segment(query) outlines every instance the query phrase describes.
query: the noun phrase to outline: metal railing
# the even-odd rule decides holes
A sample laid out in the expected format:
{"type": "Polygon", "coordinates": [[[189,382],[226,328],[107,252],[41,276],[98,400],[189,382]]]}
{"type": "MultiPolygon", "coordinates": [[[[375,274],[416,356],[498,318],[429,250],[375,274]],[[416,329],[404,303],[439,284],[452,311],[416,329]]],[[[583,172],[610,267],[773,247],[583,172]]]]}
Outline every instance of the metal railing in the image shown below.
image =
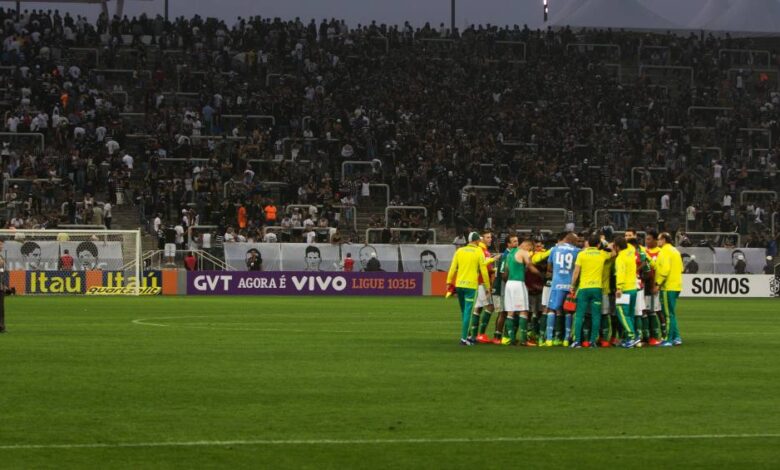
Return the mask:
{"type": "Polygon", "coordinates": [[[776,191],[756,190],[744,190],[740,192],[740,205],[745,205],[745,195],[750,195],[769,196],[773,200],[777,200],[778,196],[776,191]]]}
{"type": "Polygon", "coordinates": [[[426,207],[422,206],[394,206],[388,205],[385,209],[385,226],[388,227],[389,213],[392,210],[413,210],[422,211],[426,221],[428,220],[428,211],[426,207]]]}
{"type": "Polygon", "coordinates": [[[378,232],[380,233],[388,230],[392,233],[412,233],[423,232],[432,233],[433,237],[432,241],[428,239],[427,243],[433,244],[437,244],[437,231],[432,228],[425,229],[421,228],[367,228],[365,234],[365,243],[371,243],[371,239],[370,234],[378,232]]]}
{"type": "Polygon", "coordinates": [[[347,167],[355,167],[360,166],[365,167],[369,167],[370,170],[373,171],[373,163],[369,161],[360,161],[348,160],[342,162],[341,167],[341,175],[343,178],[346,174],[347,167]]]}
{"type": "Polygon", "coordinates": [[[151,250],[144,252],[141,260],[144,270],[157,270],[176,267],[183,262],[184,256],[189,253],[195,254],[196,259],[196,269],[200,271],[203,270],[213,270],[230,271],[234,270],[231,266],[222,259],[204,250],[186,250],[176,249],[172,258],[166,250],[151,250]],[[168,261],[173,258],[173,262],[168,261]]]}
{"type": "Polygon", "coordinates": [[[523,214],[534,215],[536,216],[533,221],[534,229],[545,229],[553,232],[563,230],[565,227],[568,214],[567,210],[563,208],[515,208],[512,212],[514,225],[520,224],[523,225],[527,222],[518,221],[518,215],[522,216],[523,214]],[[558,216],[549,223],[542,224],[542,222],[547,222],[547,219],[558,216]]]}
{"type": "Polygon", "coordinates": [[[748,139],[752,138],[753,134],[765,134],[768,140],[765,145],[766,147],[770,148],[772,147],[773,139],[771,130],[766,128],[739,128],[739,133],[742,134],[744,133],[748,139]]]}
{"type": "Polygon", "coordinates": [[[635,177],[637,172],[641,171],[642,172],[648,172],[652,174],[652,172],[662,172],[666,174],[668,173],[669,169],[665,167],[632,167],[631,172],[631,188],[637,188],[636,181],[635,177]]]}
{"type": "MultiPolygon", "coordinates": [[[[530,187],[529,191],[528,204],[530,208],[534,206],[533,198],[534,191],[555,192],[570,192],[573,188],[565,187],[530,187]]],[[[580,192],[584,192],[588,194],[589,206],[591,209],[594,205],[594,193],[591,187],[581,187],[576,189],[580,192]]]]}
{"type": "Polygon", "coordinates": [[[0,132],[0,138],[5,137],[35,137],[40,140],[40,151],[44,153],[45,145],[45,138],[42,133],[32,132],[0,132]]]}
{"type": "Polygon", "coordinates": [[[749,66],[755,64],[754,57],[757,56],[764,56],[766,61],[758,65],[770,66],[771,62],[771,53],[767,50],[741,49],[731,49],[726,48],[718,50],[718,57],[722,60],[724,53],[729,53],[729,59],[732,64],[749,66]],[[733,62],[734,53],[737,53],[740,58],[746,54],[749,56],[747,62],[733,62]]]}
{"type": "Polygon", "coordinates": [[[608,49],[616,50],[616,56],[611,58],[616,58],[620,60],[622,56],[622,50],[620,46],[616,44],[606,43],[571,43],[566,45],[566,54],[570,54],[570,50],[576,48],[576,52],[581,53],[587,52],[591,52],[597,50],[608,49]]]}
{"type": "Polygon", "coordinates": [[[657,65],[639,64],[639,75],[642,76],[645,70],[656,70],[679,71],[688,72],[689,75],[690,87],[693,87],[695,83],[694,73],[694,69],[692,67],[684,66],[657,65]]]}
{"type": "Polygon", "coordinates": [[[618,221],[623,223],[617,228],[620,230],[627,228],[631,223],[629,220],[632,215],[649,216],[650,224],[657,226],[660,219],[659,211],[653,210],[621,209],[599,209],[594,211],[593,221],[597,224],[601,224],[601,221],[605,220],[605,215],[616,215],[621,216],[625,215],[625,220],[618,221]]]}
{"type": "Polygon", "coordinates": [[[734,245],[738,247],[742,246],[741,241],[741,235],[736,232],[686,232],[686,234],[693,243],[692,237],[702,237],[709,242],[710,237],[714,237],[713,244],[720,245],[724,241],[723,238],[733,238],[735,241],[734,245]]]}

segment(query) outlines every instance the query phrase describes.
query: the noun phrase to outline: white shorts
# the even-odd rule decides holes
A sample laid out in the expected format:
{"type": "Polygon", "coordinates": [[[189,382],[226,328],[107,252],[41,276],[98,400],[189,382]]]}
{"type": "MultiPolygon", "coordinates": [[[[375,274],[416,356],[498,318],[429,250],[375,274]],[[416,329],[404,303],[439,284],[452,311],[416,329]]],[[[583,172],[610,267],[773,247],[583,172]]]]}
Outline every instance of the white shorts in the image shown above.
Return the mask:
{"type": "Polygon", "coordinates": [[[547,307],[550,296],[551,288],[548,286],[544,286],[542,294],[542,297],[541,302],[543,307],[547,307]]]}
{"type": "Polygon", "coordinates": [[[529,307],[528,298],[528,291],[524,282],[520,281],[515,281],[509,280],[505,285],[505,308],[507,312],[519,312],[528,311],[529,307]]]}
{"type": "Polygon", "coordinates": [[[482,308],[492,304],[491,299],[488,295],[484,286],[481,284],[478,286],[477,299],[475,303],[475,308],[482,308]]]}
{"type": "Polygon", "coordinates": [[[615,310],[614,297],[609,294],[603,294],[602,301],[602,315],[609,315],[614,314],[615,310]]]}
{"type": "Polygon", "coordinates": [[[500,312],[505,311],[502,309],[503,303],[503,299],[501,295],[492,295],[492,303],[494,307],[494,311],[496,312],[500,312]]]}
{"type": "Polygon", "coordinates": [[[660,302],[660,298],[658,293],[651,295],[644,295],[645,301],[644,299],[645,305],[647,310],[654,312],[658,312],[662,310],[660,302]]]}
{"type": "Polygon", "coordinates": [[[645,310],[645,296],[643,295],[643,291],[637,291],[635,308],[635,312],[634,315],[637,316],[641,316],[643,311],[645,310]]]}

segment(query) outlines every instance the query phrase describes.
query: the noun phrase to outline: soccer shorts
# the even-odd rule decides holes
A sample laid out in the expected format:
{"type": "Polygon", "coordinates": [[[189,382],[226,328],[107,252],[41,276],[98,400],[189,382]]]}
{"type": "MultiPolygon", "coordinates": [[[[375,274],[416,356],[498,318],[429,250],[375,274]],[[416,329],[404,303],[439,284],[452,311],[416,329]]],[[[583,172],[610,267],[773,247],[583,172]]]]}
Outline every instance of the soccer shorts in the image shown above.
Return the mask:
{"type": "Polygon", "coordinates": [[[492,295],[492,304],[494,307],[494,311],[499,312],[505,311],[503,309],[503,296],[501,295],[494,295],[496,294],[492,295]]]}
{"type": "Polygon", "coordinates": [[[644,295],[645,309],[653,312],[660,312],[662,309],[660,302],[660,298],[658,293],[652,295],[648,294],[644,295]]]}
{"type": "Polygon", "coordinates": [[[635,303],[635,310],[634,315],[637,316],[641,316],[643,311],[645,310],[645,296],[640,294],[642,294],[642,292],[640,291],[636,291],[637,293],[635,303]]]}
{"type": "Polygon", "coordinates": [[[549,286],[544,286],[542,293],[541,303],[544,308],[548,305],[551,289],[549,286]]]}
{"type": "Polygon", "coordinates": [[[529,311],[535,313],[542,313],[542,294],[529,294],[529,311]]]}
{"type": "Polygon", "coordinates": [[[524,281],[517,281],[509,280],[505,285],[505,308],[507,312],[519,312],[528,311],[529,307],[528,294],[527,288],[524,281]]]}
{"type": "Polygon", "coordinates": [[[602,315],[615,315],[615,299],[614,294],[603,294],[602,299],[602,315]]]}
{"type": "Polygon", "coordinates": [[[492,305],[491,300],[491,296],[489,296],[484,286],[485,285],[480,284],[478,288],[477,295],[476,303],[475,304],[475,308],[480,308],[492,305]]]}
{"type": "Polygon", "coordinates": [[[557,289],[551,289],[551,291],[547,306],[548,309],[557,311],[561,309],[566,298],[569,294],[569,290],[557,289]]]}

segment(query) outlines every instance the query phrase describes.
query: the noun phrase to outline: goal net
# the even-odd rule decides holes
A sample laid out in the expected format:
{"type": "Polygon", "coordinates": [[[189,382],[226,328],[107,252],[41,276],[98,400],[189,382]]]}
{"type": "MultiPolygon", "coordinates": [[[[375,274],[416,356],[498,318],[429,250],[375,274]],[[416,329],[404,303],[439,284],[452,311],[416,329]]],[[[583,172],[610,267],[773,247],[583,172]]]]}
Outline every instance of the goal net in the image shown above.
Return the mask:
{"type": "Polygon", "coordinates": [[[151,295],[159,293],[161,285],[159,273],[143,272],[141,261],[141,240],[139,231],[125,230],[0,230],[0,255],[4,261],[3,284],[18,295],[151,295]]]}

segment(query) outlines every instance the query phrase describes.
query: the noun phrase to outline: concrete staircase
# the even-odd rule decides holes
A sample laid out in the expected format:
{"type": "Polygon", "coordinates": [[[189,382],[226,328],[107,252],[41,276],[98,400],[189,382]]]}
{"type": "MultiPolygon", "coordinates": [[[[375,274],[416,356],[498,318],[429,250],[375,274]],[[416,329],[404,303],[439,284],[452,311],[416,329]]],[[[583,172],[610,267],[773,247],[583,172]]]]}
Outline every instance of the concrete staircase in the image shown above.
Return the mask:
{"type": "Polygon", "coordinates": [[[121,230],[133,230],[141,228],[142,244],[142,252],[157,249],[157,238],[148,233],[147,227],[140,227],[138,211],[134,204],[127,202],[122,205],[115,205],[112,209],[113,218],[112,219],[112,229],[121,230]]]}

